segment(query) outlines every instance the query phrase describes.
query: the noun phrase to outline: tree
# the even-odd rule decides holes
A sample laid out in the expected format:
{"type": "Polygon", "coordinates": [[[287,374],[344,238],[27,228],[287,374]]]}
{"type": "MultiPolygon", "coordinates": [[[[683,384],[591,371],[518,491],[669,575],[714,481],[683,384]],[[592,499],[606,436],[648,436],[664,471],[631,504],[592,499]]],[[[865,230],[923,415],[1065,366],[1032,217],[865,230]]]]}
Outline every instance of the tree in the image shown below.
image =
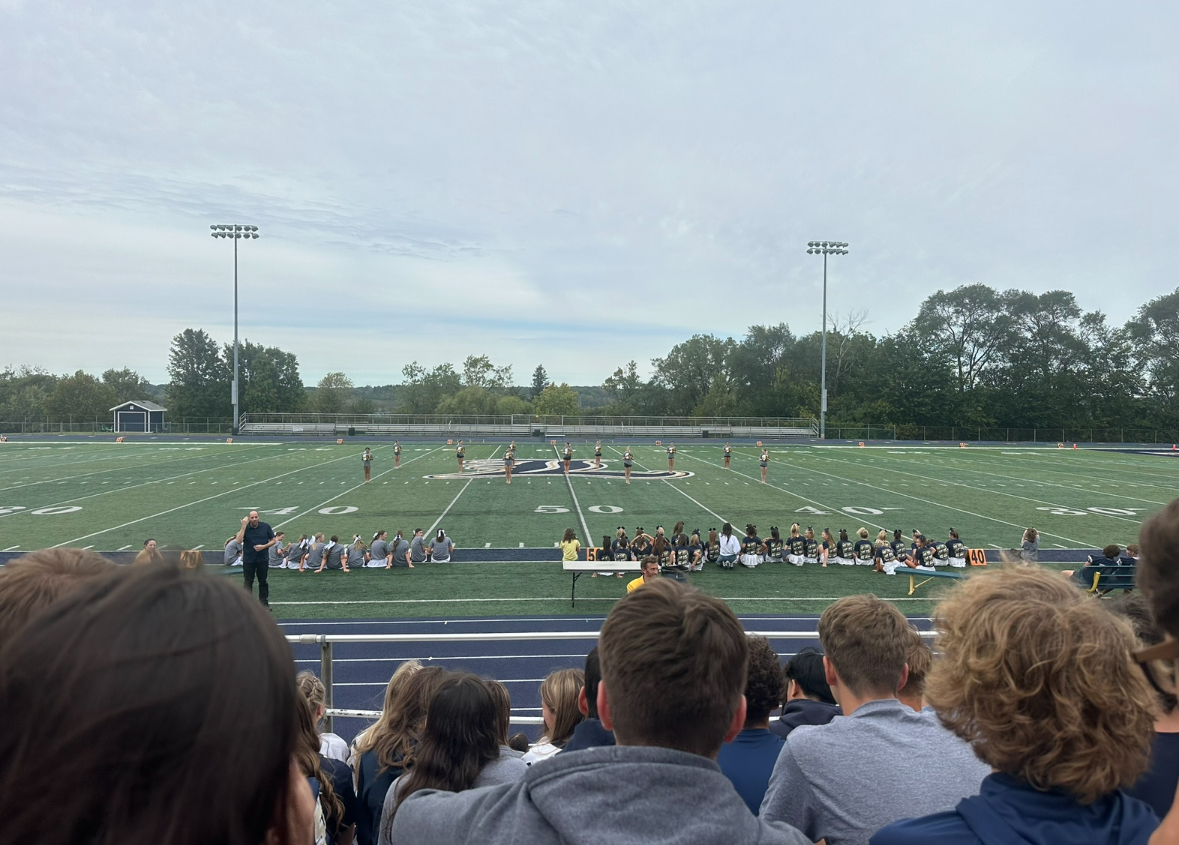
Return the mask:
{"type": "Polygon", "coordinates": [[[774,326],[751,326],[742,340],[735,346],[729,357],[730,380],[737,393],[741,413],[750,416],[767,416],[780,415],[783,404],[794,404],[793,398],[775,394],[770,387],[778,383],[781,371],[792,372],[797,378],[802,371],[790,359],[797,342],[786,323],[780,323],[774,326]]]}
{"type": "Polygon", "coordinates": [[[533,398],[538,397],[549,384],[547,373],[543,365],[538,364],[532,376],[531,395],[533,398]]]}
{"type": "Polygon", "coordinates": [[[1159,407],[1173,421],[1179,410],[1179,287],[1172,293],[1155,298],[1141,307],[1127,328],[1134,344],[1134,356],[1145,376],[1147,388],[1159,407]]]}
{"type": "Polygon", "coordinates": [[[612,408],[616,413],[627,415],[635,413],[640,402],[644,384],[637,371],[637,364],[633,359],[624,366],[617,368],[612,375],[605,380],[602,385],[609,399],[612,408]]]}
{"type": "Polygon", "coordinates": [[[985,370],[1000,360],[1004,341],[1012,328],[1011,305],[1014,299],[1013,290],[1002,295],[983,283],[958,287],[949,293],[939,290],[922,304],[912,329],[926,340],[927,348],[952,360],[955,372],[955,387],[960,395],[974,389],[985,370]]]}
{"type": "Polygon", "coordinates": [[[351,379],[341,372],[328,372],[319,382],[312,400],[312,408],[319,413],[331,414],[343,412],[346,404],[351,397],[353,386],[351,379]]]}
{"type": "Polygon", "coordinates": [[[439,403],[435,412],[439,414],[462,416],[490,416],[496,414],[497,397],[483,387],[474,386],[465,388],[450,396],[443,398],[439,403]]]}
{"type": "Polygon", "coordinates": [[[232,415],[230,388],[231,370],[226,370],[219,357],[216,343],[202,330],[186,329],[173,338],[169,356],[168,372],[170,380],[166,390],[168,408],[172,417],[216,417],[227,418],[232,415]]]}
{"type": "Polygon", "coordinates": [[[116,403],[149,400],[151,396],[151,384],[137,373],[128,368],[117,370],[112,368],[105,371],[102,375],[102,380],[114,393],[116,403]]]}
{"type": "Polygon", "coordinates": [[[652,382],[668,391],[668,399],[672,413],[676,415],[687,415],[695,411],[718,374],[727,375],[728,359],[735,345],[731,338],[721,339],[711,335],[695,335],[688,340],[673,347],[666,357],[652,360],[653,371],[652,382]]]}
{"type": "Polygon", "coordinates": [[[23,421],[45,416],[45,402],[56,386],[58,378],[42,368],[23,366],[16,370],[7,367],[0,375],[0,421],[23,421]]]}
{"type": "MultiPolygon", "coordinates": [[[[306,400],[306,391],[300,376],[296,356],[275,347],[265,347],[246,340],[239,347],[239,397],[241,409],[247,413],[287,413],[301,410],[306,400]]],[[[222,366],[231,374],[233,363],[233,344],[223,344],[222,355],[222,366]]]]}
{"type": "Polygon", "coordinates": [[[113,389],[95,377],[79,370],[71,376],[64,377],[58,381],[53,391],[44,402],[45,413],[56,420],[66,420],[72,418],[90,419],[107,417],[111,408],[118,401],[113,389]]]}
{"type": "Polygon", "coordinates": [[[523,415],[529,414],[531,409],[530,404],[518,396],[512,395],[499,397],[496,402],[495,413],[500,416],[523,415]]]}
{"type": "Polygon", "coordinates": [[[442,399],[459,391],[462,386],[461,378],[449,363],[442,364],[429,371],[415,361],[404,366],[402,371],[405,379],[403,386],[403,399],[408,413],[425,414],[434,413],[442,399]]]}
{"type": "Polygon", "coordinates": [[[559,385],[549,384],[533,402],[533,413],[538,416],[576,416],[580,412],[577,393],[566,382],[559,385]]]}

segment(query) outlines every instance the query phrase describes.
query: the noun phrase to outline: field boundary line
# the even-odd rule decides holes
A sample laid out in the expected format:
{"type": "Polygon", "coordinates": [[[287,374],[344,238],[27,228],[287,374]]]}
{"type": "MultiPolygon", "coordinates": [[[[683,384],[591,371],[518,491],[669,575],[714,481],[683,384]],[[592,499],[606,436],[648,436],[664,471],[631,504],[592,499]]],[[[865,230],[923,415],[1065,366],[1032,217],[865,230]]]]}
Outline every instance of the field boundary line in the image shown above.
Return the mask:
{"type": "Polygon", "coordinates": [[[266,479],[262,479],[245,485],[231,488],[206,498],[186,503],[170,509],[133,520],[117,526],[113,526],[84,536],[60,543],[55,544],[50,548],[56,548],[64,546],[120,529],[151,519],[166,515],[183,509],[234,493],[293,474],[339,461],[353,459],[353,455],[349,454],[307,467],[298,468],[266,479]]]}
{"type": "MultiPolygon", "coordinates": [[[[363,482],[336,495],[321,503],[312,506],[307,510],[273,526],[275,528],[280,528],[317,510],[345,495],[371,482],[363,482]]],[[[404,466],[425,457],[444,448],[440,446],[423,454],[404,462],[404,466]]],[[[374,476],[372,480],[374,481],[399,468],[394,466],[374,476]]],[[[391,444],[378,446],[377,450],[390,448],[391,444]]]]}
{"type": "MultiPolygon", "coordinates": [[[[587,546],[592,546],[593,538],[590,532],[585,518],[573,487],[571,474],[567,472],[564,474],[570,494],[578,514],[586,541],[587,546]]],[[[554,443],[553,447],[557,454],[559,461],[563,457],[554,443]]]]}
{"type": "Polygon", "coordinates": [[[450,511],[453,506],[469,487],[474,478],[466,479],[462,488],[451,501],[427,531],[425,535],[431,536],[436,528],[440,525],[442,521],[450,511]]]}

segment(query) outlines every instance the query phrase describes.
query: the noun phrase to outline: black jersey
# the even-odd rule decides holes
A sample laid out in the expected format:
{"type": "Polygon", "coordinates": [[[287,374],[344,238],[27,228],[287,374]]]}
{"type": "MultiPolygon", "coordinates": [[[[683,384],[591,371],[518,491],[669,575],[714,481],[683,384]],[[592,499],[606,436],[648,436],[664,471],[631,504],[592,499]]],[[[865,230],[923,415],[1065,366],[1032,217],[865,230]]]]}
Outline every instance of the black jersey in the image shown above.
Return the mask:
{"type": "Polygon", "coordinates": [[[775,538],[771,537],[765,541],[769,555],[771,559],[777,561],[782,559],[784,544],[781,538],[775,538]]]}
{"type": "Polygon", "coordinates": [[[651,548],[650,542],[646,540],[640,541],[636,539],[632,546],[633,553],[640,559],[650,554],[651,548]]]}
{"type": "Polygon", "coordinates": [[[859,561],[872,561],[875,555],[875,551],[872,542],[866,539],[861,539],[856,541],[853,548],[855,556],[859,561]]]}
{"type": "Polygon", "coordinates": [[[948,548],[945,544],[935,541],[932,544],[933,551],[935,559],[940,562],[946,562],[950,557],[948,548]]]}
{"type": "Polygon", "coordinates": [[[804,538],[804,556],[810,558],[818,558],[819,554],[819,544],[817,540],[813,538],[804,538]]]}
{"type": "Polygon", "coordinates": [[[890,543],[894,556],[898,560],[903,560],[910,556],[910,551],[906,544],[901,540],[895,540],[890,543]]]}
{"type": "Polygon", "coordinates": [[[720,556],[720,548],[719,543],[714,544],[710,543],[707,545],[706,554],[707,560],[714,563],[718,561],[720,556]]]}
{"type": "Polygon", "coordinates": [[[666,547],[658,557],[658,563],[661,568],[669,565],[672,561],[672,548],[664,546],[666,547]]]}
{"type": "Polygon", "coordinates": [[[891,546],[887,543],[883,543],[876,547],[876,560],[882,563],[891,563],[896,561],[896,557],[891,546]]]}
{"type": "Polygon", "coordinates": [[[913,556],[915,563],[921,566],[932,567],[935,565],[934,549],[931,546],[927,545],[913,549],[913,556]]]}
{"type": "Polygon", "coordinates": [[[751,537],[747,536],[742,539],[742,554],[759,554],[762,544],[762,540],[755,535],[751,537]]]}
{"type": "Polygon", "coordinates": [[[945,545],[949,557],[959,559],[965,558],[966,554],[966,544],[959,539],[955,538],[950,538],[945,545]]]}
{"type": "Polygon", "coordinates": [[[612,542],[612,555],[614,560],[619,561],[625,561],[630,559],[630,551],[628,542],[617,539],[612,542]]]}
{"type": "Polygon", "coordinates": [[[785,542],[790,554],[796,556],[804,556],[806,548],[805,539],[800,536],[792,536],[785,542]]]}
{"type": "Polygon", "coordinates": [[[854,556],[854,544],[849,540],[838,540],[835,546],[837,557],[845,559],[852,559],[854,556]]]}
{"type": "Polygon", "coordinates": [[[686,566],[690,565],[692,557],[689,547],[685,546],[680,546],[675,548],[675,564],[678,566],[686,566]]]}

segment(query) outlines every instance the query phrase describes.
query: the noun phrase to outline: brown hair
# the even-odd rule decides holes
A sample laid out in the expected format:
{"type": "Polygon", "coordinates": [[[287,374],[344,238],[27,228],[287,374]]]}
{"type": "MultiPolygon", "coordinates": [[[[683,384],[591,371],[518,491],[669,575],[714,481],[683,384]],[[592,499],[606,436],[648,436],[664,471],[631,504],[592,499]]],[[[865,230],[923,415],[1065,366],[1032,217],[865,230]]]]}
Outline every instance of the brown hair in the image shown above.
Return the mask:
{"type": "Polygon", "coordinates": [[[563,748],[571,737],[576,726],[585,719],[578,706],[578,695],[584,683],[584,672],[580,669],[570,668],[551,672],[540,685],[539,692],[542,702],[554,714],[554,721],[551,732],[545,737],[550,744],[563,748]]]}
{"type": "Polygon", "coordinates": [[[906,646],[906,663],[908,667],[908,673],[905,685],[902,689],[907,697],[919,698],[923,696],[926,679],[933,664],[932,650],[916,628],[909,626],[906,646]]]}
{"type": "Polygon", "coordinates": [[[30,620],[54,602],[95,577],[109,574],[116,570],[116,566],[95,553],[74,548],[55,548],[32,552],[13,561],[0,570],[0,646],[4,645],[30,620]]]}
{"type": "Polygon", "coordinates": [[[400,678],[403,666],[398,669],[387,688],[385,702],[381,716],[357,744],[358,752],[362,754],[370,750],[375,753],[379,772],[392,768],[408,768],[413,759],[414,749],[424,722],[429,701],[437,685],[445,676],[445,670],[439,667],[421,667],[419,663],[415,669],[411,668],[400,678]]]}
{"type": "Polygon", "coordinates": [[[873,594],[847,596],[833,603],[823,612],[818,625],[819,638],[828,661],[833,665],[843,686],[856,695],[894,696],[897,690],[904,670],[908,648],[910,624],[896,607],[873,594]]]}
{"type": "Polygon", "coordinates": [[[659,579],[624,597],[614,607],[602,626],[599,644],[603,680],[618,743],[654,745],[712,757],[716,756],[741,701],[746,679],[748,646],[742,626],[725,601],[667,579],[659,579]]]}
{"type": "Polygon", "coordinates": [[[1149,600],[1154,618],[1162,628],[1174,638],[1179,639],[1179,497],[1143,524],[1138,535],[1142,553],[1136,569],[1136,582],[1149,600]]]}
{"type": "Polygon", "coordinates": [[[759,726],[768,719],[770,712],[778,707],[785,696],[785,679],[776,654],[765,637],[756,636],[747,638],[749,647],[747,676],[745,688],[745,697],[747,704],[746,727],[759,726]]]}
{"type": "Polygon", "coordinates": [[[297,726],[293,656],[280,630],[258,602],[230,580],[168,566],[124,567],[88,582],[28,622],[0,651],[0,710],[16,729],[0,730],[0,807],[5,841],[61,845],[78,842],[248,845],[262,842],[275,826],[286,843],[299,839],[286,820],[297,726]]]}
{"type": "Polygon", "coordinates": [[[1014,566],[965,580],[935,611],[940,657],[926,683],[926,698],[946,727],[971,744],[977,756],[987,764],[1042,791],[1061,789],[1085,805],[1112,791],[1132,785],[1148,766],[1156,700],[1145,676],[1129,655],[1135,644],[1129,624],[1083,594],[1055,572],[1014,566]]]}
{"type": "Polygon", "coordinates": [[[313,704],[303,696],[299,696],[295,703],[298,726],[294,754],[302,774],[306,777],[317,779],[320,791],[319,796],[326,820],[338,832],[343,825],[344,813],[344,805],[335,791],[330,777],[326,776],[321,767],[320,752],[321,743],[316,726],[316,712],[313,704]]]}
{"type": "MultiPolygon", "coordinates": [[[[1126,592],[1116,599],[1103,603],[1108,609],[1129,621],[1141,646],[1146,647],[1157,645],[1164,641],[1165,635],[1154,619],[1147,598],[1139,591],[1134,592],[1126,592]]],[[[1173,694],[1155,690],[1164,711],[1169,712],[1179,706],[1179,699],[1173,694]]]]}
{"type": "Polygon", "coordinates": [[[326,706],[326,689],[323,683],[313,672],[305,670],[300,672],[296,675],[296,684],[299,691],[306,701],[311,705],[313,715],[318,722],[319,717],[319,708],[326,706]]]}
{"type": "Polygon", "coordinates": [[[496,707],[498,726],[498,744],[507,745],[509,741],[511,720],[511,699],[509,690],[504,684],[497,680],[484,678],[483,682],[491,695],[496,707]]]}

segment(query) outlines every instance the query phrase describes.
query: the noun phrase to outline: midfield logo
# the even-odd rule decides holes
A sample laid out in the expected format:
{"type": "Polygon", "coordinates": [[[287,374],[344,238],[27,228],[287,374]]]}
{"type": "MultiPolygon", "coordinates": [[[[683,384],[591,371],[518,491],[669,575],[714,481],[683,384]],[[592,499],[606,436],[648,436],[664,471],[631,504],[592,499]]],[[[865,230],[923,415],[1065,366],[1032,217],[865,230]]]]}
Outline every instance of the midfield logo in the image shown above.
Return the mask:
{"type": "MultiPolygon", "coordinates": [[[[503,458],[490,459],[466,460],[463,473],[446,473],[423,476],[428,479],[456,480],[504,475],[503,458]]],[[[602,461],[601,467],[595,467],[592,460],[572,459],[569,474],[598,478],[625,478],[621,460],[602,461]]],[[[547,476],[564,474],[563,461],[554,459],[518,459],[513,466],[512,476],[547,476]]],[[[632,479],[662,480],[672,480],[691,477],[694,473],[683,471],[644,471],[633,469],[631,475],[632,479]]]]}

